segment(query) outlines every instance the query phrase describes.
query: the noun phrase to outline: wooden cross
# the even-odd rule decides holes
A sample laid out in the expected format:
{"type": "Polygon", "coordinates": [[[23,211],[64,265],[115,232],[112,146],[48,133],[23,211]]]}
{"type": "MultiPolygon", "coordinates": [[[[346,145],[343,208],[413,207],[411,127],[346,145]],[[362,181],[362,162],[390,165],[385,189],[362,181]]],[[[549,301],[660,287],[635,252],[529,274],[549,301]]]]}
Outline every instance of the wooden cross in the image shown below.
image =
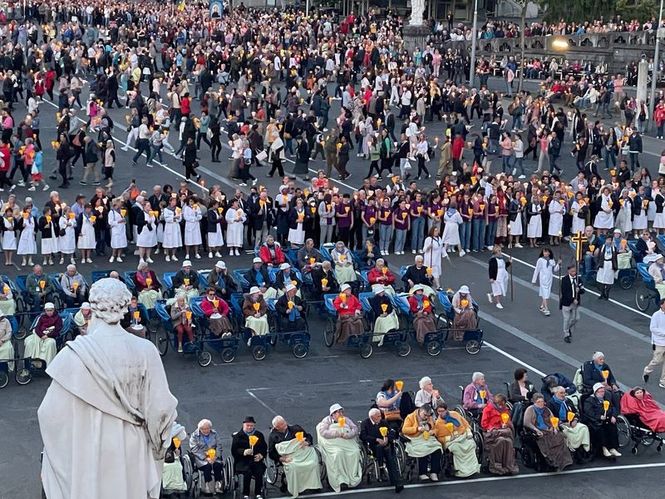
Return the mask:
{"type": "Polygon", "coordinates": [[[572,241],[576,247],[576,261],[581,261],[583,256],[583,247],[586,242],[588,242],[588,239],[581,230],[576,235],[572,237],[572,241]]]}

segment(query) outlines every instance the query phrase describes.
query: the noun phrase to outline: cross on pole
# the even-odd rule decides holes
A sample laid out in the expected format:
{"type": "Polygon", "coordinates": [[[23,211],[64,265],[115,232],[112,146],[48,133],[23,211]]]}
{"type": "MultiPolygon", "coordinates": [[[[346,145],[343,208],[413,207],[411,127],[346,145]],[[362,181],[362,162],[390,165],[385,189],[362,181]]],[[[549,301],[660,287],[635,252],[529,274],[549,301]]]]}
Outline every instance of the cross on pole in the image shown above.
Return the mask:
{"type": "Polygon", "coordinates": [[[572,237],[572,241],[575,245],[576,249],[576,262],[581,262],[583,255],[583,247],[586,242],[588,242],[588,239],[581,230],[576,235],[572,237]]]}

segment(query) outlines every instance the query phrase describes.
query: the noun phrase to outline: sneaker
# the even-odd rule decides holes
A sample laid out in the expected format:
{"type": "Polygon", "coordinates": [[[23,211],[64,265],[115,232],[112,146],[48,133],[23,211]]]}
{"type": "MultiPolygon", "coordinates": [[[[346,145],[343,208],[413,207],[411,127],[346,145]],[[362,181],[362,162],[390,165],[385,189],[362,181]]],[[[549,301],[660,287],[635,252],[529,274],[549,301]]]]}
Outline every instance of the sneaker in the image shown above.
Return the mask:
{"type": "Polygon", "coordinates": [[[26,184],[21,180],[19,181],[18,181],[16,185],[20,187],[25,187],[26,184]]]}
{"type": "Polygon", "coordinates": [[[513,168],[512,172],[512,176],[515,176],[517,172],[517,169],[515,168],[513,168]]]}
{"type": "Polygon", "coordinates": [[[523,246],[519,243],[517,243],[513,246],[516,248],[523,248],[523,246]]]}
{"type": "Polygon", "coordinates": [[[113,256],[112,255],[109,259],[109,263],[113,263],[115,261],[115,257],[113,256]]]}
{"type": "Polygon", "coordinates": [[[36,190],[34,186],[32,186],[26,190],[33,192],[36,190]]]}
{"type": "Polygon", "coordinates": [[[665,389],[665,384],[661,383],[660,382],[658,386],[663,389],[665,389]]]}
{"type": "Polygon", "coordinates": [[[605,447],[603,447],[602,450],[603,456],[606,457],[612,457],[612,455],[609,450],[605,447]]]}
{"type": "Polygon", "coordinates": [[[173,261],[178,261],[178,260],[177,256],[174,255],[171,257],[173,261]]]}
{"type": "Polygon", "coordinates": [[[430,475],[430,479],[435,482],[438,481],[438,475],[435,473],[431,473],[430,475]]]}
{"type": "Polygon", "coordinates": [[[412,254],[416,254],[417,253],[416,250],[412,250],[412,254]]]}
{"type": "Polygon", "coordinates": [[[172,261],[171,260],[170,256],[168,255],[165,256],[165,261],[168,262],[172,261]]]}
{"type": "Polygon", "coordinates": [[[87,258],[87,263],[93,263],[93,260],[91,258],[87,258]]]}
{"type": "Polygon", "coordinates": [[[493,298],[491,293],[487,293],[487,297],[490,304],[493,302],[493,298]]]}
{"type": "Polygon", "coordinates": [[[543,312],[544,315],[548,317],[552,314],[551,313],[548,309],[544,309],[543,312]]]}
{"type": "Polygon", "coordinates": [[[222,489],[222,484],[220,481],[216,481],[218,482],[215,482],[215,491],[218,493],[222,492],[223,488],[222,489]]]}
{"type": "Polygon", "coordinates": [[[463,250],[460,250],[459,256],[462,257],[467,253],[463,250]]]}
{"type": "Polygon", "coordinates": [[[121,257],[117,257],[116,260],[118,263],[122,263],[123,261],[121,257]]]}
{"type": "Polygon", "coordinates": [[[419,479],[422,481],[430,480],[429,479],[430,477],[426,474],[421,474],[423,475],[419,475],[419,479]]]}
{"type": "Polygon", "coordinates": [[[208,253],[208,258],[211,259],[213,258],[213,253],[211,252],[208,253]]]}
{"type": "Polygon", "coordinates": [[[221,253],[218,251],[216,251],[214,255],[215,257],[220,258],[222,257],[221,253]]]}
{"type": "Polygon", "coordinates": [[[50,186],[47,184],[46,183],[42,189],[42,191],[46,191],[50,189],[50,186]]]}
{"type": "Polygon", "coordinates": [[[613,457],[620,457],[623,455],[615,449],[610,449],[609,452],[613,457]]]}
{"type": "Polygon", "coordinates": [[[198,254],[199,253],[195,254],[195,258],[197,259],[199,259],[202,257],[198,254]]]}
{"type": "Polygon", "coordinates": [[[525,179],[526,177],[526,176],[522,174],[522,175],[519,176],[518,179],[525,179]]]}
{"type": "Polygon", "coordinates": [[[496,303],[496,308],[498,309],[502,309],[504,308],[501,303],[496,303]]]}

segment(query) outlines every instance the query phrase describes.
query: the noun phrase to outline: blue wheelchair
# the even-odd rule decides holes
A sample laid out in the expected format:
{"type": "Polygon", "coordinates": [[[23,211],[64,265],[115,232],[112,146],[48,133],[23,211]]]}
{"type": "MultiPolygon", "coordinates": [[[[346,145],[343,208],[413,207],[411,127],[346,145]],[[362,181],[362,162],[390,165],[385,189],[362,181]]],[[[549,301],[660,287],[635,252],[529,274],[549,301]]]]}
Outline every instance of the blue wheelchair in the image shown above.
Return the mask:
{"type": "Polygon", "coordinates": [[[208,318],[203,311],[201,307],[202,297],[195,297],[190,301],[190,306],[196,321],[198,350],[197,355],[197,361],[201,367],[206,367],[210,365],[212,361],[212,353],[218,353],[223,363],[231,363],[235,358],[239,347],[240,339],[237,334],[223,337],[217,337],[209,330],[208,318]]]}
{"type": "Polygon", "coordinates": [[[644,263],[637,263],[637,270],[643,282],[644,286],[637,287],[635,293],[635,302],[638,309],[642,312],[646,312],[653,307],[657,309],[659,306],[660,298],[660,294],[656,288],[655,281],[648,271],[648,264],[644,263]]]}
{"type": "MultiPolygon", "coordinates": [[[[14,368],[13,373],[15,381],[20,385],[27,385],[32,379],[32,373],[26,367],[19,368],[19,364],[21,363],[25,366],[25,359],[19,358],[17,355],[18,351],[16,347],[16,342],[12,340],[14,348],[14,359],[0,359],[0,389],[4,388],[8,385],[10,377],[10,363],[13,363],[14,368]]],[[[14,337],[18,331],[19,327],[18,323],[15,317],[11,316],[7,318],[11,325],[14,337]]]]}
{"type": "MultiPolygon", "coordinates": [[[[326,294],[323,296],[324,300],[325,310],[327,317],[327,323],[324,332],[324,342],[327,347],[331,348],[335,344],[336,330],[336,324],[338,315],[333,303],[338,294],[326,294]]],[[[373,352],[372,340],[373,334],[368,328],[366,319],[363,317],[364,327],[364,333],[360,335],[353,335],[348,338],[345,346],[351,349],[355,349],[359,351],[361,357],[364,359],[370,358],[373,352]]]]}
{"type": "MultiPolygon", "coordinates": [[[[402,320],[405,309],[409,313],[409,307],[408,303],[404,297],[393,295],[390,299],[400,322],[400,329],[389,331],[383,334],[383,346],[393,347],[396,351],[399,357],[405,357],[409,355],[411,351],[411,347],[409,343],[409,324],[408,320],[402,320]]],[[[359,299],[363,308],[363,312],[369,324],[373,324],[376,319],[374,312],[371,306],[370,300],[375,294],[371,292],[364,292],[359,294],[359,299]]]]}
{"type": "MultiPolygon", "coordinates": [[[[58,351],[64,346],[65,342],[71,339],[74,324],[72,314],[68,311],[64,310],[59,312],[58,313],[62,320],[63,326],[58,337],[55,338],[58,351]]],[[[33,359],[28,357],[28,358],[23,359],[23,369],[27,369],[32,377],[37,374],[44,374],[47,367],[46,363],[38,359],[33,359]]],[[[40,317],[38,316],[34,318],[34,319],[30,327],[30,331],[34,330],[40,317]]],[[[18,370],[18,361],[16,367],[18,370]]]]}
{"type": "MultiPolygon", "coordinates": [[[[449,295],[446,291],[441,290],[437,292],[437,299],[444,310],[437,320],[437,325],[445,323],[447,324],[445,343],[455,340],[450,335],[456,331],[452,327],[455,314],[449,295]]],[[[461,342],[464,346],[466,352],[471,355],[475,355],[479,353],[483,343],[483,333],[482,329],[477,328],[473,330],[464,330],[461,342]]],[[[478,305],[474,301],[473,306],[474,310],[478,311],[478,305]]]]}

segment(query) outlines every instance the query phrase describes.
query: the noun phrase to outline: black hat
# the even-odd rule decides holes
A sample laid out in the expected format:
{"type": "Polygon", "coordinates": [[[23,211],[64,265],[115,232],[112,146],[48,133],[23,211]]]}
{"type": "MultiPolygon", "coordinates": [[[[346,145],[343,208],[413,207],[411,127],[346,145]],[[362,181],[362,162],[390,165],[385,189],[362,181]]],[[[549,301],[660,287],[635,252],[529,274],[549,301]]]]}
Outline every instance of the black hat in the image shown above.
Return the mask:
{"type": "Polygon", "coordinates": [[[255,419],[251,416],[246,416],[243,421],[243,423],[252,423],[256,424],[256,423],[255,419]]]}

